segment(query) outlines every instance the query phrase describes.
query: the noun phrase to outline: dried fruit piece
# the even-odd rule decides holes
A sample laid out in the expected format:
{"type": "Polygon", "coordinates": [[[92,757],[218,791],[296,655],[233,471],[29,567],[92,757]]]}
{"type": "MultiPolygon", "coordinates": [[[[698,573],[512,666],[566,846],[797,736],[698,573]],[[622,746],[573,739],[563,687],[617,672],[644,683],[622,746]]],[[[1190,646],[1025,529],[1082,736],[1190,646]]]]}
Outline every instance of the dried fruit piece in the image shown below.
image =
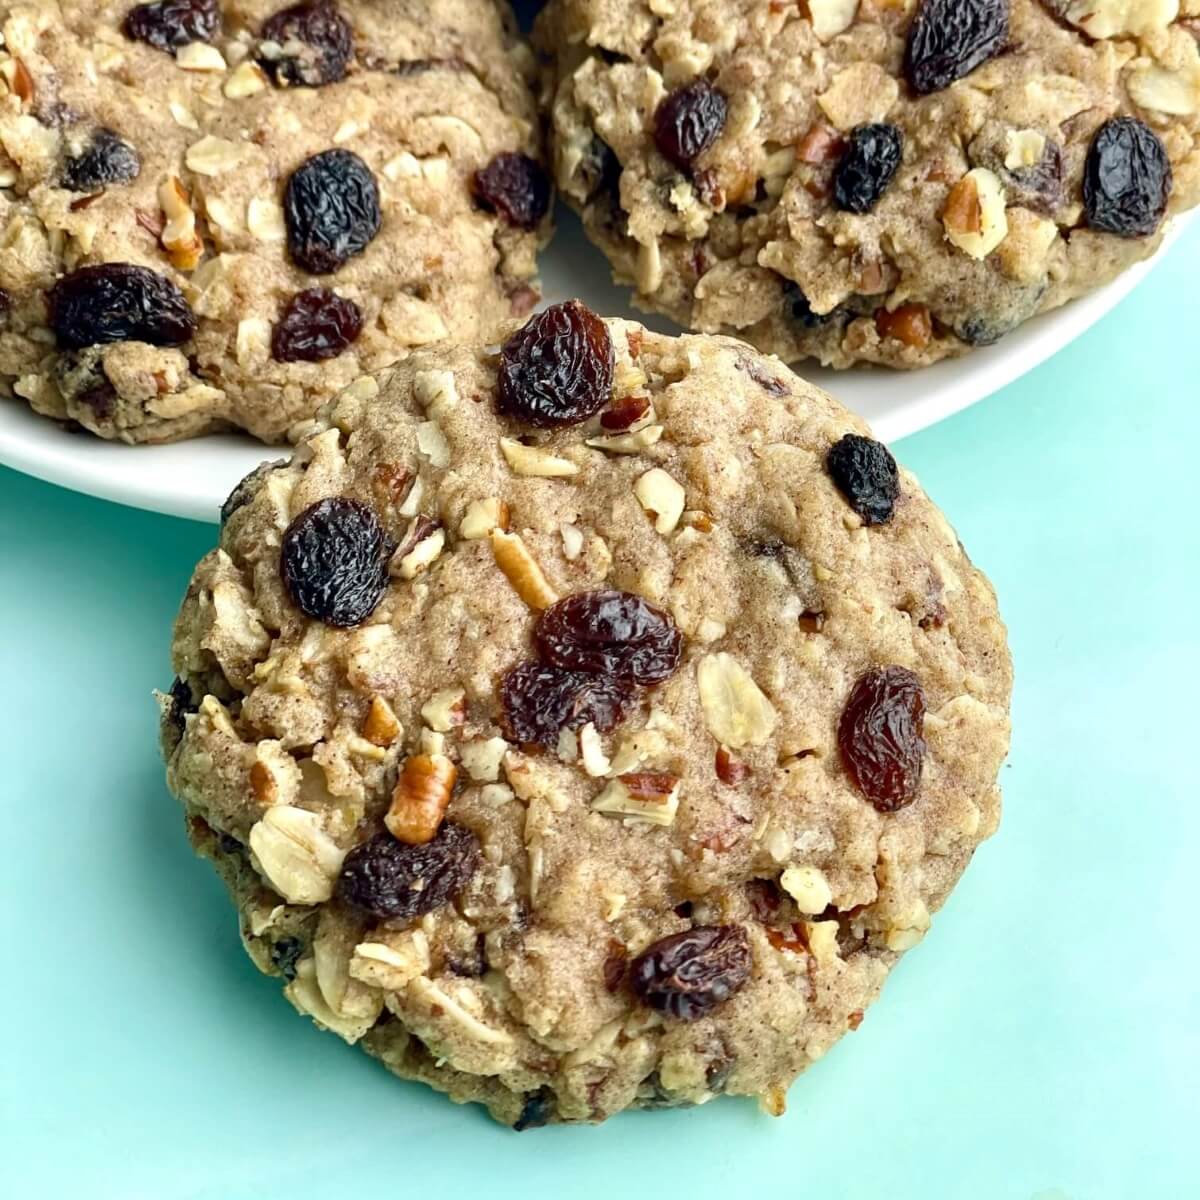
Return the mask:
{"type": "Polygon", "coordinates": [[[275,470],[288,465],[288,460],[280,459],[261,463],[249,473],[235,486],[221,506],[220,521],[222,527],[227,523],[234,513],[243,507],[251,500],[266,477],[275,470]]]}
{"type": "Polygon", "coordinates": [[[549,211],[551,196],[550,182],[546,173],[540,164],[525,154],[506,152],[497,155],[473,177],[473,192],[484,207],[499,214],[511,225],[526,230],[534,230],[549,211]]]}
{"type": "Polygon", "coordinates": [[[1001,52],[1008,42],[1010,0],[923,0],[910,29],[906,50],[905,69],[908,80],[915,91],[921,94],[929,94],[949,86],[1001,52]]]}
{"type": "Polygon", "coordinates": [[[453,822],[444,822],[433,840],[423,845],[405,845],[384,831],[351,851],[346,857],[337,885],[337,894],[344,901],[380,920],[408,920],[449,904],[469,883],[481,863],[480,843],[473,832],[453,822]]]}
{"type": "Polygon", "coordinates": [[[281,10],[262,26],[261,40],[269,44],[270,54],[260,45],[259,60],[276,84],[286,86],[306,86],[317,87],[342,80],[354,55],[354,33],[349,21],[341,14],[333,0],[313,0],[281,10]]]}
{"type": "Polygon", "coordinates": [[[899,475],[895,460],[886,447],[872,439],[855,434],[847,434],[831,447],[826,458],[826,467],[831,477],[846,499],[867,525],[883,524],[891,520],[899,492],[899,475]]]}
{"type": "Polygon", "coordinates": [[[856,681],[839,721],[838,741],[843,763],[858,790],[882,813],[894,812],[916,799],[926,745],[923,736],[925,702],[920,680],[912,671],[897,665],[871,670],[856,681]]]}
{"type": "Polygon", "coordinates": [[[672,92],[659,104],[655,116],[654,139],[661,154],[681,170],[689,170],[697,158],[716,142],[724,127],[728,114],[728,102],[724,94],[702,78],[672,92]]]}
{"type": "Polygon", "coordinates": [[[532,1128],[543,1127],[552,1121],[556,1113],[556,1099],[553,1091],[548,1087],[544,1087],[527,1094],[520,1114],[512,1127],[517,1133],[532,1128]]]}
{"type": "Polygon", "coordinates": [[[575,730],[591,723],[599,733],[607,733],[619,724],[633,700],[635,690],[628,682],[607,676],[567,670],[538,663],[526,663],[506,674],[501,686],[501,698],[505,721],[512,741],[525,744],[536,744],[554,748],[563,729],[575,730]]]}
{"type": "Polygon", "coordinates": [[[748,938],[742,926],[700,926],[658,940],[632,961],[629,973],[632,987],[641,1000],[655,1010],[684,1021],[695,1020],[726,1001],[748,981],[752,963],[748,938]]]}
{"type": "Polygon", "coordinates": [[[124,263],[111,263],[81,268],[59,280],[48,292],[49,320],[61,346],[72,349],[134,340],[158,346],[176,346],[188,341],[196,330],[196,319],[184,295],[173,282],[145,267],[124,263]]]}
{"type": "Polygon", "coordinates": [[[211,42],[220,28],[221,10],[218,0],[158,0],[154,3],[140,4],[132,8],[126,16],[123,27],[124,34],[131,39],[144,42],[164,52],[173,53],[181,46],[194,42],[211,42]]]}
{"type": "Polygon", "coordinates": [[[540,655],[548,662],[563,669],[615,677],[648,687],[668,679],[678,669],[683,640],[671,617],[635,594],[614,590],[580,592],[563,599],[543,613],[534,632],[540,655]]]}
{"type": "Polygon", "coordinates": [[[372,172],[358,155],[343,149],[334,149],[312,156],[291,175],[285,190],[284,207],[290,253],[298,265],[315,275],[334,272],[350,258],[363,252],[379,231],[382,222],[378,185],[372,172]]]}
{"type": "Polygon", "coordinates": [[[1003,177],[1009,202],[1014,206],[1023,207],[1050,216],[1064,203],[1065,193],[1063,181],[1062,150],[1057,142],[1043,139],[1043,145],[1039,158],[1031,164],[1022,164],[1020,160],[1006,157],[1003,177]]]}
{"type": "Polygon", "coordinates": [[[338,356],[356,340],[362,331],[363,320],[361,311],[355,302],[326,288],[315,288],[300,292],[290,299],[272,333],[272,357],[281,362],[320,362],[338,356]]]}
{"type": "Polygon", "coordinates": [[[1165,213],[1172,183],[1171,167],[1163,142],[1146,124],[1134,117],[1122,116],[1108,121],[1097,131],[1088,153],[1083,182],[1083,193],[1089,226],[1124,237],[1149,236],[1156,231],[1165,213]]]}
{"type": "Polygon", "coordinates": [[[822,327],[842,315],[841,310],[836,309],[828,313],[815,313],[808,299],[794,282],[788,280],[785,285],[785,301],[790,307],[792,318],[800,323],[805,329],[814,329],[822,327]]]}
{"type": "Polygon", "coordinates": [[[66,159],[61,176],[61,186],[73,192],[86,192],[116,184],[126,183],[137,177],[141,168],[140,157],[134,148],[110,129],[102,127],[94,131],[87,145],[77,154],[66,159]]]}
{"type": "Polygon", "coordinates": [[[611,338],[604,321],[576,299],[555,305],[538,314],[506,341],[501,352],[498,387],[498,405],[501,412],[536,426],[551,427],[583,422],[611,400],[614,369],[614,353],[611,338]]]}
{"type": "Polygon", "coordinates": [[[279,568],[287,591],[302,612],[333,627],[346,628],[360,624],[374,611],[388,587],[387,565],[392,546],[373,510],[360,502],[343,497],[330,497],[313,504],[292,521],[283,535],[279,568]]]}
{"type": "Polygon", "coordinates": [[[650,415],[651,404],[648,396],[631,394],[614,401],[612,405],[600,415],[600,423],[605,430],[620,432],[628,430],[650,415]]]}
{"type": "Polygon", "coordinates": [[[857,214],[865,214],[873,209],[894,177],[900,165],[903,151],[903,138],[900,130],[892,124],[878,123],[859,126],[851,132],[848,150],[837,167],[834,179],[834,200],[839,209],[857,214]]]}

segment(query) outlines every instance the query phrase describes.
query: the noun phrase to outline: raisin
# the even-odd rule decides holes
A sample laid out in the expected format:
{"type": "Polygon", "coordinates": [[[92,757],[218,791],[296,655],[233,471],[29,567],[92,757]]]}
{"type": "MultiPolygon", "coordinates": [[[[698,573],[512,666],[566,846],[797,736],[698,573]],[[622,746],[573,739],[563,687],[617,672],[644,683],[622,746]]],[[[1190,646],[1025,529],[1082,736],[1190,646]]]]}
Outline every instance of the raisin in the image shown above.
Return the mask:
{"type": "Polygon", "coordinates": [[[1172,183],[1172,172],[1166,151],[1159,137],[1143,122],[1133,117],[1123,116],[1109,120],[1097,131],[1088,153],[1083,180],[1083,192],[1089,227],[1125,237],[1149,236],[1156,231],[1165,213],[1172,183]]]}
{"type": "Polygon", "coordinates": [[[895,176],[902,159],[903,139],[900,130],[894,125],[879,123],[859,126],[851,134],[847,151],[837,167],[834,180],[834,200],[839,209],[857,214],[865,214],[873,209],[895,176]]]}
{"type": "Polygon", "coordinates": [[[925,701],[920,681],[913,672],[897,665],[871,670],[856,681],[839,721],[838,740],[843,764],[857,788],[881,813],[892,813],[914,801],[917,793],[926,745],[923,736],[925,701]]]}
{"type": "Polygon", "coordinates": [[[470,882],[481,862],[480,844],[475,834],[461,825],[448,821],[443,823],[434,839],[422,845],[410,845],[399,841],[383,831],[347,854],[337,885],[338,896],[356,908],[380,920],[406,920],[426,914],[451,902],[470,882]]]}
{"type": "Polygon", "coordinates": [[[74,349],[134,340],[158,346],[177,346],[191,339],[196,329],[196,319],[184,295],[172,281],[144,267],[122,262],[80,268],[59,280],[48,292],[49,321],[62,347],[74,349]]]}
{"type": "Polygon", "coordinates": [[[1008,42],[1010,0],[923,0],[908,35],[905,60],[905,71],[911,86],[919,94],[929,94],[949,86],[1001,52],[1008,42]]]}
{"type": "Polygon", "coordinates": [[[619,186],[623,168],[616,154],[608,144],[598,136],[594,136],[578,167],[578,173],[590,200],[599,195],[606,195],[619,205],[619,186]]]}
{"type": "Polygon", "coordinates": [[[74,192],[87,192],[113,184],[124,184],[138,177],[141,167],[140,157],[135,149],[110,129],[100,127],[93,134],[87,146],[78,154],[66,160],[61,177],[61,187],[74,192]]]}
{"type": "Polygon", "coordinates": [[[173,681],[169,693],[171,702],[168,714],[168,720],[181,734],[184,729],[186,715],[198,712],[198,704],[193,698],[190,686],[187,682],[177,676],[173,681]]]}
{"type": "Polygon", "coordinates": [[[577,729],[590,722],[602,733],[609,732],[619,724],[633,700],[633,687],[623,680],[534,663],[517,666],[505,676],[501,686],[501,699],[506,724],[514,741],[554,748],[563,729],[577,729]]]}
{"type": "Polygon", "coordinates": [[[547,1125],[554,1117],[556,1110],[556,1098],[550,1087],[543,1087],[535,1091],[526,1094],[521,1113],[512,1128],[518,1132],[547,1125]]]}
{"type": "Polygon", "coordinates": [[[659,152],[673,164],[683,170],[689,170],[697,158],[717,140],[725,125],[728,113],[727,97],[705,79],[700,79],[673,91],[659,104],[655,116],[654,139],[659,152]]]}
{"type": "Polygon", "coordinates": [[[275,470],[288,465],[288,459],[279,459],[266,461],[258,465],[239,482],[230,493],[222,505],[220,512],[220,524],[223,528],[233,515],[251,500],[266,477],[275,470]]]}
{"type": "Polygon", "coordinates": [[[794,282],[787,281],[784,288],[785,301],[790,307],[791,317],[807,329],[821,328],[842,315],[841,310],[835,309],[828,313],[818,313],[813,310],[808,299],[794,282]]]}
{"type": "Polygon", "coordinates": [[[882,524],[891,520],[899,490],[899,477],[896,462],[886,447],[872,439],[854,434],[846,434],[831,448],[826,456],[826,467],[834,482],[852,507],[868,526],[882,524]]]}
{"type": "Polygon", "coordinates": [[[726,1001],[747,982],[752,967],[749,941],[743,927],[736,926],[701,926],[657,940],[633,961],[630,968],[630,979],[635,993],[653,1009],[684,1021],[695,1020],[726,1001]]]}
{"type": "Polygon", "coordinates": [[[272,334],[272,357],[281,362],[320,362],[338,356],[356,340],[362,331],[363,321],[361,311],[355,302],[325,288],[314,288],[295,294],[288,303],[272,334]]]}
{"type": "Polygon", "coordinates": [[[358,155],[342,148],[320,153],[310,158],[293,173],[286,186],[284,203],[290,253],[299,266],[314,274],[333,273],[352,257],[362,253],[379,232],[382,220],[378,185],[372,172],[358,155]]]}
{"type": "Polygon", "coordinates": [[[534,634],[542,659],[563,669],[613,677],[647,687],[662,682],[677,671],[682,651],[682,637],[670,616],[636,595],[615,589],[575,593],[559,601],[541,614],[534,634]]]}
{"type": "Polygon", "coordinates": [[[1007,202],[1010,206],[1021,206],[1051,217],[1065,202],[1063,178],[1062,149],[1057,142],[1047,140],[1039,161],[1029,166],[1010,169],[1002,166],[1001,173],[1006,184],[1007,202]]]}
{"type": "Polygon", "coordinates": [[[497,155],[483,168],[476,173],[473,180],[474,195],[481,205],[490,211],[497,212],[508,224],[524,230],[533,230],[546,215],[550,208],[551,191],[549,179],[541,165],[525,154],[506,152],[497,155]]]}
{"type": "Polygon", "coordinates": [[[157,0],[157,2],[137,5],[128,12],[123,27],[125,35],[131,39],[144,42],[159,50],[173,54],[179,47],[192,42],[212,42],[221,24],[221,9],[218,0],[157,0]]]}
{"type": "Polygon", "coordinates": [[[608,942],[606,955],[603,964],[603,976],[605,989],[611,994],[617,992],[624,980],[627,966],[627,952],[625,947],[620,941],[610,938],[608,942]]]}
{"type": "Polygon", "coordinates": [[[288,982],[296,978],[296,964],[304,949],[304,944],[300,939],[288,936],[278,939],[271,944],[270,951],[270,961],[288,982]]]}
{"type": "Polygon", "coordinates": [[[354,34],[351,25],[331,0],[313,0],[285,8],[264,23],[261,33],[262,40],[287,50],[303,47],[298,53],[278,53],[268,57],[260,52],[259,61],[277,85],[318,87],[343,80],[354,55],[354,34]]]}
{"type": "Polygon", "coordinates": [[[293,600],[304,613],[333,627],[346,628],[358,625],[374,611],[388,587],[387,565],[392,546],[374,512],[363,503],[340,496],[315,502],[292,521],[282,539],[280,565],[282,579],[293,600]]]}
{"type": "Polygon", "coordinates": [[[501,412],[535,426],[550,427],[579,423],[590,417],[611,400],[614,369],[614,354],[611,338],[604,321],[575,299],[551,306],[535,316],[504,343],[501,354],[498,385],[498,406],[501,412]]]}

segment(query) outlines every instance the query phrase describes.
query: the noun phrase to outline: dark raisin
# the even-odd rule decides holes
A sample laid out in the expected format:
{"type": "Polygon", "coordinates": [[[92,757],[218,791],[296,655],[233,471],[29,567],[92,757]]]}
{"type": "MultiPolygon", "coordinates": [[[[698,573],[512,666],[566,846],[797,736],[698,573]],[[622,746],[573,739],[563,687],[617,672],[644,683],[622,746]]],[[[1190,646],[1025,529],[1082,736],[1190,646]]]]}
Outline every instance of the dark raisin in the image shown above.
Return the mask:
{"type": "Polygon", "coordinates": [[[541,165],[525,154],[506,152],[495,155],[487,165],[476,173],[473,180],[473,193],[483,207],[496,212],[510,225],[526,230],[533,230],[549,212],[551,196],[550,180],[541,165]]]}
{"type": "Polygon", "coordinates": [[[923,0],[910,29],[906,48],[905,69],[909,81],[916,93],[927,94],[943,89],[1000,53],[1008,42],[1010,0],[923,0]]]}
{"type": "Polygon", "coordinates": [[[643,686],[658,684],[673,675],[679,665],[682,649],[682,636],[670,616],[633,593],[614,590],[579,592],[560,600],[541,615],[535,630],[535,640],[542,659],[564,669],[614,677],[643,686]]]}
{"type": "Polygon", "coordinates": [[[242,842],[226,832],[222,831],[218,834],[217,845],[219,852],[226,855],[241,854],[245,848],[242,842]]]}
{"type": "Polygon", "coordinates": [[[512,1128],[518,1132],[547,1125],[554,1118],[556,1111],[556,1099],[553,1091],[548,1087],[543,1087],[535,1091],[526,1094],[521,1113],[512,1128]]]}
{"type": "Polygon", "coordinates": [[[139,341],[158,346],[177,346],[189,340],[195,332],[196,319],[184,295],[174,283],[146,267],[123,263],[108,263],[80,268],[59,280],[48,292],[49,320],[61,346],[74,349],[125,341],[139,341]]]}
{"type": "Polygon", "coordinates": [[[272,43],[272,54],[268,56],[260,51],[259,61],[277,84],[285,86],[306,86],[317,87],[343,80],[354,55],[354,30],[332,0],[312,0],[288,7],[277,13],[262,25],[262,41],[272,43]],[[282,53],[273,53],[276,46],[281,47],[282,53]]]}
{"type": "Polygon", "coordinates": [[[272,334],[272,357],[281,362],[320,362],[338,356],[356,340],[362,331],[363,321],[361,310],[354,301],[325,288],[314,288],[295,294],[288,303],[272,334]]]}
{"type": "Polygon", "coordinates": [[[395,62],[390,66],[391,73],[399,77],[404,78],[439,70],[459,72],[469,70],[468,65],[460,58],[454,57],[446,58],[407,59],[395,62]]]}
{"type": "Polygon", "coordinates": [[[219,0],[158,0],[158,2],[137,5],[128,12],[123,27],[125,35],[131,39],[144,42],[164,52],[173,53],[180,47],[191,42],[212,42],[222,22],[219,0]]]}
{"type": "Polygon", "coordinates": [[[304,949],[304,944],[300,939],[288,936],[278,939],[271,944],[270,951],[270,960],[277,970],[289,981],[294,980],[296,976],[296,964],[304,949]]]}
{"type": "Polygon", "coordinates": [[[598,195],[607,195],[619,204],[619,185],[622,172],[622,166],[615,153],[607,143],[598,136],[594,136],[578,167],[579,176],[587,191],[588,200],[598,195]]]}
{"type": "Polygon", "coordinates": [[[116,409],[118,395],[114,386],[105,376],[77,394],[75,400],[77,405],[85,406],[91,410],[94,419],[98,421],[107,421],[112,417],[116,409]]]}
{"type": "Polygon", "coordinates": [[[725,125],[728,113],[728,103],[724,94],[703,78],[673,91],[659,104],[655,116],[654,141],[661,154],[673,164],[683,170],[689,170],[696,159],[718,139],[725,125]]]}
{"type": "Polygon", "coordinates": [[[227,523],[234,513],[242,508],[251,500],[266,477],[275,470],[288,464],[288,460],[280,459],[261,463],[256,467],[239,482],[230,493],[222,505],[220,512],[220,523],[222,527],[227,523]]]}
{"type": "Polygon", "coordinates": [[[576,424],[590,417],[611,400],[614,369],[614,354],[611,338],[604,321],[575,299],[551,306],[535,316],[505,342],[501,354],[498,385],[498,405],[501,412],[532,425],[546,427],[576,424]]]}
{"type": "Polygon", "coordinates": [[[854,434],[846,434],[831,448],[826,456],[826,467],[831,477],[846,499],[867,525],[883,524],[891,520],[899,490],[898,464],[886,447],[872,439],[854,434]]]}
{"type": "Polygon", "coordinates": [[[168,720],[178,730],[182,732],[185,726],[185,716],[198,711],[198,703],[194,700],[189,684],[177,676],[173,681],[169,693],[171,703],[168,712],[168,720]]]}
{"type": "Polygon", "coordinates": [[[93,134],[89,142],[77,155],[67,158],[61,176],[61,187],[74,192],[85,192],[111,185],[127,183],[137,177],[141,168],[140,158],[135,149],[110,129],[100,127],[93,134]]]}
{"type": "Polygon", "coordinates": [[[623,944],[615,939],[609,938],[606,955],[603,964],[603,976],[605,989],[610,993],[615,993],[620,987],[624,980],[628,961],[626,948],[623,944]]]}
{"type": "Polygon", "coordinates": [[[785,302],[790,305],[791,317],[807,329],[816,329],[826,325],[841,315],[840,310],[835,309],[829,313],[818,313],[813,310],[808,299],[794,282],[787,281],[784,288],[785,302]]]}
{"type": "Polygon", "coordinates": [[[625,681],[602,675],[594,675],[536,663],[527,663],[515,668],[506,675],[501,686],[501,700],[506,724],[514,741],[555,748],[562,729],[577,729],[590,722],[602,733],[609,732],[620,723],[633,700],[633,687],[625,681]]]}
{"type": "Polygon", "coordinates": [[[982,316],[971,316],[956,323],[954,330],[957,336],[970,345],[978,347],[995,344],[1013,328],[1012,323],[998,324],[982,316]]]}
{"type": "Polygon", "coordinates": [[[280,559],[282,580],[293,600],[305,614],[336,628],[354,627],[369,617],[381,600],[388,586],[387,565],[392,546],[374,512],[362,502],[335,496],[314,503],[291,522],[283,536],[280,559]]]}
{"type": "Polygon", "coordinates": [[[1083,192],[1089,226],[1124,237],[1148,236],[1156,231],[1165,213],[1172,184],[1172,171],[1163,143],[1147,125],[1134,117],[1122,116],[1108,121],[1097,131],[1089,150],[1084,173],[1083,192]]]}
{"type": "Polygon", "coordinates": [[[481,863],[480,844],[475,834],[461,825],[446,820],[433,840],[423,845],[410,845],[399,841],[386,832],[381,832],[346,855],[337,886],[339,898],[379,920],[408,920],[432,911],[449,903],[467,886],[481,863]]]}
{"type": "Polygon", "coordinates": [[[842,761],[858,790],[882,813],[894,812],[912,802],[917,794],[926,744],[923,738],[925,703],[920,681],[913,672],[897,665],[871,670],[856,681],[839,721],[838,738],[842,761]]]}
{"type": "Polygon", "coordinates": [[[748,356],[739,360],[738,367],[742,370],[767,393],[775,397],[780,398],[791,394],[791,390],[787,383],[779,378],[774,372],[770,371],[757,359],[748,356]]]}
{"type": "Polygon", "coordinates": [[[286,186],[284,203],[290,253],[298,265],[314,274],[333,273],[352,257],[363,252],[379,231],[382,221],[378,186],[374,175],[358,155],[342,148],[320,153],[310,158],[293,173],[286,186]]]}
{"type": "Polygon", "coordinates": [[[751,956],[748,938],[742,926],[701,926],[663,938],[652,944],[631,963],[630,977],[633,990],[649,1007],[684,1021],[695,1020],[726,1001],[747,982],[751,969],[751,956]]]}
{"type": "Polygon", "coordinates": [[[851,133],[848,148],[836,170],[834,181],[834,200],[839,209],[857,214],[864,214],[874,208],[894,177],[902,160],[903,142],[901,131],[894,125],[879,123],[860,126],[851,133]]]}
{"type": "Polygon", "coordinates": [[[1008,205],[1025,207],[1048,216],[1053,215],[1065,201],[1062,167],[1062,150],[1057,142],[1047,140],[1041,157],[1038,162],[1029,166],[1012,169],[1002,168],[1001,172],[1006,186],[1008,205]]]}

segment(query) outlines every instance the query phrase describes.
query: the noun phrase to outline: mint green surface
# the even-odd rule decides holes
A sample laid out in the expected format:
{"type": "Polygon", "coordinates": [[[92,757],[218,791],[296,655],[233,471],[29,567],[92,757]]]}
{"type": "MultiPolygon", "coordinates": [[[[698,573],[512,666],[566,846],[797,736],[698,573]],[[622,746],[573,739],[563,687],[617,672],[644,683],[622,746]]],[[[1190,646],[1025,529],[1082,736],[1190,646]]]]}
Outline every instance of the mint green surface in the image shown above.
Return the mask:
{"type": "Polygon", "coordinates": [[[168,684],[168,630],[194,561],[212,545],[214,529],[121,509],[0,471],[0,792],[5,840],[0,855],[0,1194],[16,1198],[442,1198],[643,1197],[1117,1200],[1193,1196],[1200,1046],[1200,977],[1193,956],[1200,821],[1200,533],[1200,337],[1195,322],[1200,227],[1193,228],[1143,288],[1097,328],[1024,381],[899,448],[999,589],[1019,678],[1003,828],[984,848],[923,945],[906,958],[864,1023],[792,1089],[787,1116],[774,1122],[743,1100],[618,1118],[602,1128],[549,1129],[517,1135],[420,1087],[394,1081],[379,1065],[301,1020],[241,953],[232,912],[213,874],[187,850],[178,810],[162,786],[150,689],[168,684]]]}

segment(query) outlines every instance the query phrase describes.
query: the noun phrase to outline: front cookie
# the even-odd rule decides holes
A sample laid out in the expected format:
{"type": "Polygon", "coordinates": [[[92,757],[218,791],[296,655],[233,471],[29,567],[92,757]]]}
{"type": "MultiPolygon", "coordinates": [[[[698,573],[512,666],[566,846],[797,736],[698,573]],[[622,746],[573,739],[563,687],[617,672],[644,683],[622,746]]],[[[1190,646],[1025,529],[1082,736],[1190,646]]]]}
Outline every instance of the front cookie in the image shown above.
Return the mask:
{"type": "Polygon", "coordinates": [[[810,0],[808,4],[709,0],[550,0],[534,34],[545,57],[558,183],[621,280],[636,286],[635,302],[699,331],[734,333],[789,361],[812,357],[837,368],[863,362],[915,368],[996,341],[1027,319],[1101,286],[1158,248],[1165,217],[1200,201],[1200,6],[1176,0],[810,0]]]}
{"type": "Polygon", "coordinates": [[[487,0],[461,0],[429,6],[409,0],[345,0],[288,4],[281,0],[181,0],[164,3],[44,1],[0,5],[5,91],[0,103],[0,217],[6,232],[0,255],[0,386],[48,416],[128,442],[162,442],[235,426],[273,442],[352,381],[442,337],[486,340],[533,303],[536,248],[545,235],[550,186],[538,163],[538,126],[527,84],[529,61],[506,6],[487,0]]]}
{"type": "Polygon", "coordinates": [[[1010,664],[992,591],[913,478],[838,404],[773,361],[729,339],[663,337],[566,303],[536,317],[495,355],[466,348],[421,350],[383,379],[356,383],[315,422],[291,463],[262,467],[227,504],[220,546],[198,566],[177,624],[172,657],[178,678],[162,706],[169,784],[187,808],[192,841],[217,863],[235,894],[247,948],[262,970],[285,977],[291,1002],[406,1077],[421,1079],[520,1128],[548,1121],[598,1121],[626,1107],[697,1103],[720,1093],[755,1095],[776,1112],[792,1079],[858,1022],[899,955],[919,941],[973,852],[999,821],[997,772],[1007,747],[1010,664]]]}

